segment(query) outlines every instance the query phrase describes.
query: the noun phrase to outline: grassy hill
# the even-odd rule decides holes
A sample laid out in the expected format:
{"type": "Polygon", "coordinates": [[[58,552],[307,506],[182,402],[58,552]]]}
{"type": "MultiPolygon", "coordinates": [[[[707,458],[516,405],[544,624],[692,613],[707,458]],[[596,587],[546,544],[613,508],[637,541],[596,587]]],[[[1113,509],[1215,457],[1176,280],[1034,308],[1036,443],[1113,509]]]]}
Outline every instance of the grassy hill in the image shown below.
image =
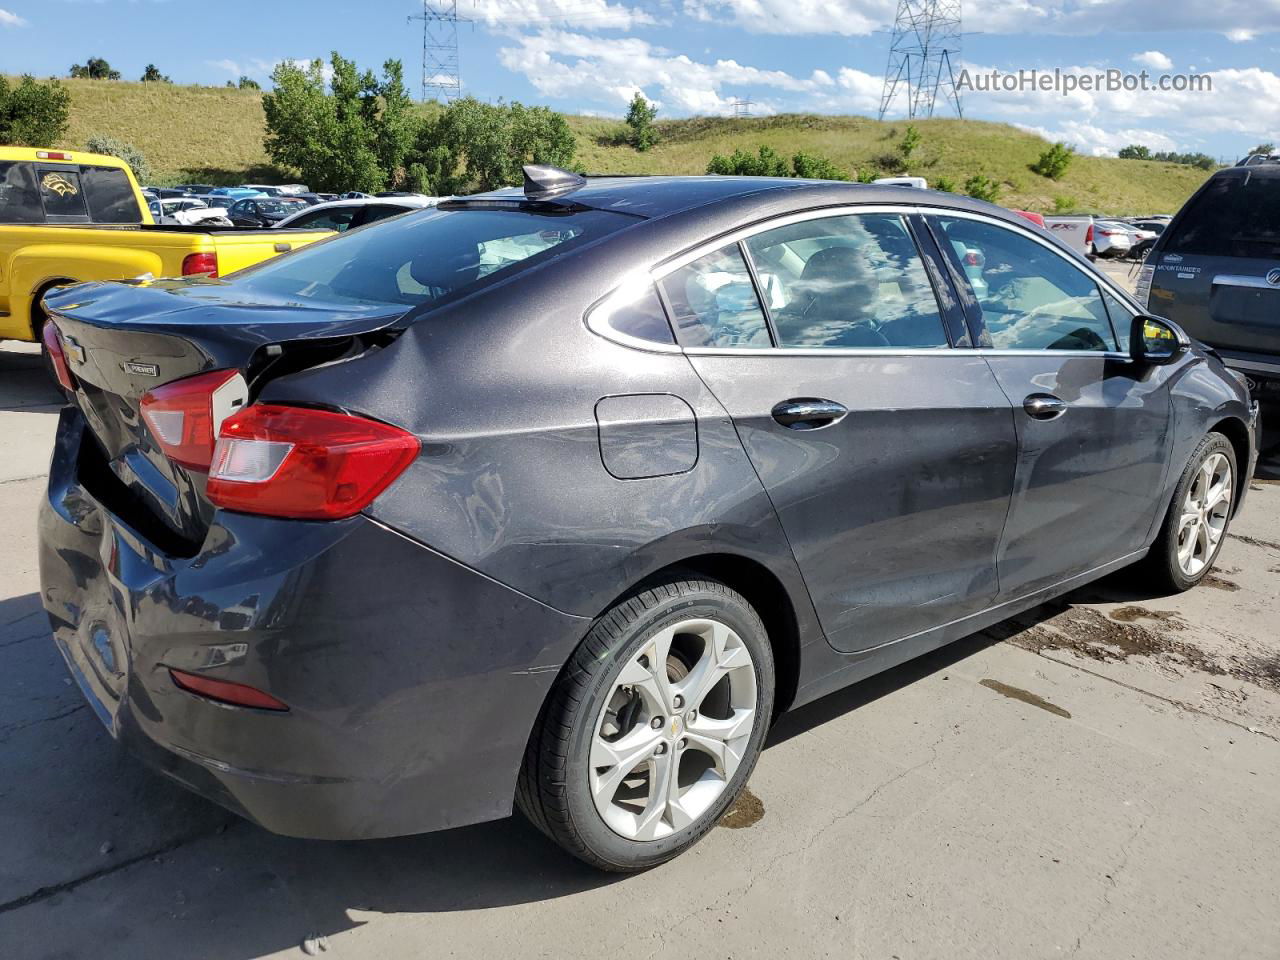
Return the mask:
{"type": "MultiPolygon", "coordinates": [[[[72,95],[71,126],[64,147],[80,147],[94,133],[109,134],[134,144],[148,156],[160,182],[237,183],[276,179],[287,175],[272,170],[262,148],[263,118],[260,93],[226,88],[77,80],[66,80],[72,95]]],[[[1002,182],[1001,204],[1051,213],[1056,197],[1070,198],[1078,209],[1115,214],[1175,212],[1208,174],[1184,165],[1080,156],[1059,182],[1046,179],[1028,169],[1048,144],[1041,138],[1008,125],[969,120],[937,119],[914,122],[923,139],[910,171],[933,182],[944,176],[959,184],[978,172],[1002,182]]],[[[849,116],[786,115],[762,118],[694,118],[660,123],[661,143],[642,154],[619,142],[620,122],[588,117],[569,117],[583,167],[592,173],[703,173],[711,155],[768,145],[787,157],[800,150],[825,155],[850,173],[875,167],[875,157],[894,152],[907,124],[849,116]]]]}

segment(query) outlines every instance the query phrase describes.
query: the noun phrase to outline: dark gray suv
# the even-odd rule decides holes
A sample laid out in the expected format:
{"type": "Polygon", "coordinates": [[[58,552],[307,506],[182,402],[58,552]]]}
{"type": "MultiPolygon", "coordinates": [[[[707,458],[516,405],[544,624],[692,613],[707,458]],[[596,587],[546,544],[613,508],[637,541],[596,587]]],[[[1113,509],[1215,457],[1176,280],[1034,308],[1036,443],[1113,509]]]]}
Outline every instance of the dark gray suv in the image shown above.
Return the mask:
{"type": "Polygon", "coordinates": [[[1217,350],[1229,366],[1247,373],[1258,396],[1280,398],[1280,158],[1250,157],[1251,162],[1217,172],[1190,199],[1155,244],[1139,277],[1137,296],[1153,312],[1175,321],[1189,334],[1217,350]]]}
{"type": "Polygon", "coordinates": [[[524,189],[459,199],[346,233],[224,279],[82,285],[50,294],[47,346],[66,395],[39,525],[42,595],[59,651],[104,725],[167,774],[273,831],[312,838],[365,838],[433,830],[507,816],[515,806],[571,853],[605,870],[637,870],[671,858],[704,836],[740,793],[775,716],[1140,560],[1160,590],[1188,589],[1207,573],[1245,494],[1254,461],[1254,413],[1242,384],[1173,324],[1150,317],[1083,259],[1013,213],[966,198],[896,187],[745,178],[600,179],[535,168],[524,189]]]}

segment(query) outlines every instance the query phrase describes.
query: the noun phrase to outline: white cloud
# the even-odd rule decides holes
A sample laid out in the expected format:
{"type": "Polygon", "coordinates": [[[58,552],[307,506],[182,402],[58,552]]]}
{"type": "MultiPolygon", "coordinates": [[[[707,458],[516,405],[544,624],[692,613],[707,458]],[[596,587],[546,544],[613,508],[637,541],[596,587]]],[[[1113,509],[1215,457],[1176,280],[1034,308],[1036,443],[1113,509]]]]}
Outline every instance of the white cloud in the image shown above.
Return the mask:
{"type": "Polygon", "coordinates": [[[1075,120],[1065,120],[1053,128],[1018,124],[1021,128],[1055,142],[1061,141],[1076,148],[1081,153],[1096,156],[1113,156],[1124,146],[1138,144],[1146,146],[1156,151],[1171,151],[1179,149],[1179,143],[1163,132],[1148,129],[1132,128],[1109,129],[1087,122],[1075,120]]]}
{"type": "MultiPolygon", "coordinates": [[[[224,59],[205,61],[207,65],[226,72],[234,78],[245,76],[262,79],[269,78],[279,64],[288,62],[302,69],[309,68],[311,61],[305,58],[283,58],[275,59],[251,58],[243,61],[224,59]]],[[[327,82],[332,79],[333,71],[331,64],[325,61],[321,67],[323,79],[327,82]]]]}
{"type": "Polygon", "coordinates": [[[1229,29],[1224,35],[1231,43],[1242,43],[1254,40],[1257,35],[1257,31],[1245,28],[1229,29]]]}
{"type": "MultiPolygon", "coordinates": [[[[547,30],[512,38],[515,45],[501,48],[498,59],[508,69],[523,74],[542,95],[554,99],[570,98],[622,107],[638,92],[671,114],[731,114],[736,95],[728,93],[725,88],[766,88],[789,93],[810,93],[824,82],[818,76],[805,80],[779,70],[765,70],[725,59],[705,64],[634,37],[607,38],[559,30],[547,30]]],[[[752,109],[757,113],[775,112],[771,102],[758,102],[752,109]]]]}
{"type": "Polygon", "coordinates": [[[1136,54],[1131,59],[1136,63],[1157,70],[1167,71],[1173,68],[1173,60],[1160,51],[1152,50],[1136,54]]]}
{"type": "MultiPolygon", "coordinates": [[[[1237,25],[1229,34],[1280,32],[1280,0],[1222,0],[1208,5],[1200,0],[1165,0],[1156,11],[1144,0],[1010,0],[1004,3],[989,3],[967,6],[963,16],[965,30],[997,34],[1033,33],[1079,35],[1121,32],[1152,32],[1197,30],[1221,32],[1223,22],[1237,25]]],[[[896,10],[895,0],[688,0],[683,0],[683,12],[700,20],[731,23],[755,33],[864,35],[892,26],[896,10]]]]}
{"type": "Polygon", "coordinates": [[[21,17],[3,8],[0,8],[0,27],[21,27],[27,25],[27,21],[21,17]]]}
{"type": "Polygon", "coordinates": [[[572,27],[587,29],[628,29],[657,22],[649,12],[619,4],[612,4],[605,0],[478,0],[466,11],[466,15],[491,27],[545,26],[565,28],[572,27]]]}

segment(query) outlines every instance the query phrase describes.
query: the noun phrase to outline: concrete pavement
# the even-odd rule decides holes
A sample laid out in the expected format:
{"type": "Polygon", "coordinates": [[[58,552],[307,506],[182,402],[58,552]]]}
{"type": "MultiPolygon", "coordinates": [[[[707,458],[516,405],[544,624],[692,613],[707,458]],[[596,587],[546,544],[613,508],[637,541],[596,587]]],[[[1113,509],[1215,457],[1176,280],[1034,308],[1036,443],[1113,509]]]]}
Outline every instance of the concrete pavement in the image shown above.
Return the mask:
{"type": "Polygon", "coordinates": [[[1219,562],[1215,581],[1178,597],[1152,596],[1117,576],[792,714],[779,722],[751,783],[752,797],[688,856],[639,877],[599,875],[568,859],[519,819],[408,839],[332,845],[274,837],[173,786],[118,752],[67,678],[38,606],[33,524],[57,408],[33,352],[0,351],[0,765],[0,958],[251,958],[319,954],[336,957],[957,957],[1280,957],[1280,637],[1280,485],[1257,482],[1219,562]]]}

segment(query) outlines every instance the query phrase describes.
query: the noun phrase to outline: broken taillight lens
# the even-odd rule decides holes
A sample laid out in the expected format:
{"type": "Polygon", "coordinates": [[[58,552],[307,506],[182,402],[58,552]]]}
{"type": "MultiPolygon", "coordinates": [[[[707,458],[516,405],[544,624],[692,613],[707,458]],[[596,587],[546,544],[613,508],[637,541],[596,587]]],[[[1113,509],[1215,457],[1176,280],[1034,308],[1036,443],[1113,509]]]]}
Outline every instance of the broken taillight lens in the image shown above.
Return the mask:
{"type": "Polygon", "coordinates": [[[348,414],[316,409],[255,403],[222,423],[205,494],[217,506],[236,511],[288,518],[331,520],[352,516],[367,506],[397,478],[419,454],[420,444],[414,434],[384,423],[348,414]]]}

